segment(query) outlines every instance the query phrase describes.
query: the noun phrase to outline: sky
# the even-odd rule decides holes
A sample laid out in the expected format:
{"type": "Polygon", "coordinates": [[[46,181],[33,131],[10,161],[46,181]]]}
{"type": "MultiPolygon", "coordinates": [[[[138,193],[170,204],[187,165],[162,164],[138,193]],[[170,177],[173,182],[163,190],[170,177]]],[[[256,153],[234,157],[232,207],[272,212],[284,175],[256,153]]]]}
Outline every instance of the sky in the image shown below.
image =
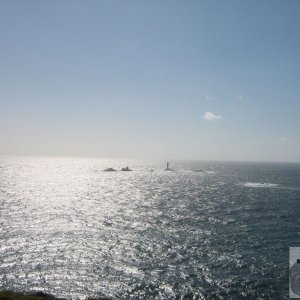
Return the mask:
{"type": "Polygon", "coordinates": [[[0,4],[0,155],[37,155],[113,157],[160,159],[271,161],[300,162],[300,33],[300,0],[228,0],[164,1],[128,0],[72,1],[48,0],[44,1],[2,0],[0,4]]]}

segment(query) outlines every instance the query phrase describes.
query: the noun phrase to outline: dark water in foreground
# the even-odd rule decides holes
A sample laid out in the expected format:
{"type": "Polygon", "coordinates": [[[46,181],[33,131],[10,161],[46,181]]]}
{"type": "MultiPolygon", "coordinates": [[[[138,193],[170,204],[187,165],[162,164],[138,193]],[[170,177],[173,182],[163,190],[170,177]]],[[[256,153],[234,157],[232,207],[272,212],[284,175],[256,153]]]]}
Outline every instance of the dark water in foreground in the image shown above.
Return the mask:
{"type": "Polygon", "coordinates": [[[177,172],[163,172],[165,164],[147,162],[41,158],[0,158],[0,289],[37,290],[48,292],[60,297],[84,298],[88,296],[108,296],[118,299],[280,299],[288,298],[288,251],[290,246],[300,246],[300,164],[280,164],[180,162],[172,163],[177,172]],[[133,172],[102,172],[105,167],[122,168],[129,164],[133,172]],[[201,168],[206,172],[192,172],[201,168]]]}

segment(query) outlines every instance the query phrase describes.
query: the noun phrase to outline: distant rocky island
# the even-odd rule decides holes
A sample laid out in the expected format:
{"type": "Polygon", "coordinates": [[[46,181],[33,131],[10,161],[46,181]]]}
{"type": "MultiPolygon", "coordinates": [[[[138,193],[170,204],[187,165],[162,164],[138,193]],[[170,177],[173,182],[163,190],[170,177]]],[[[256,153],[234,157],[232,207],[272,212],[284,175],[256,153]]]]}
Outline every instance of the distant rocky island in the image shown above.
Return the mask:
{"type": "MultiPolygon", "coordinates": [[[[112,168],[107,168],[103,171],[108,172],[113,172],[118,171],[116,169],[112,168]]],[[[132,171],[132,169],[131,169],[127,166],[128,167],[124,167],[120,170],[123,171],[132,171]]]]}
{"type": "Polygon", "coordinates": [[[128,166],[126,167],[121,169],[121,171],[132,171],[128,166]]]}
{"type": "Polygon", "coordinates": [[[113,168],[108,168],[103,171],[108,172],[114,172],[117,170],[113,168]]]}

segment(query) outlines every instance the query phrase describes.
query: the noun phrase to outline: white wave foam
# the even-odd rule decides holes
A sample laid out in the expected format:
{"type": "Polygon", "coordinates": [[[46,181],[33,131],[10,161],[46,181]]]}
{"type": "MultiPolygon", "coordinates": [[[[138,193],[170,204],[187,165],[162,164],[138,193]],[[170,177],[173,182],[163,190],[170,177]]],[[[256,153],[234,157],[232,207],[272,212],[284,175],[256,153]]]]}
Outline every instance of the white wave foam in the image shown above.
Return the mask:
{"type": "Polygon", "coordinates": [[[272,183],[262,183],[252,182],[248,182],[243,184],[246,187],[261,188],[274,188],[278,186],[278,184],[272,183]]]}

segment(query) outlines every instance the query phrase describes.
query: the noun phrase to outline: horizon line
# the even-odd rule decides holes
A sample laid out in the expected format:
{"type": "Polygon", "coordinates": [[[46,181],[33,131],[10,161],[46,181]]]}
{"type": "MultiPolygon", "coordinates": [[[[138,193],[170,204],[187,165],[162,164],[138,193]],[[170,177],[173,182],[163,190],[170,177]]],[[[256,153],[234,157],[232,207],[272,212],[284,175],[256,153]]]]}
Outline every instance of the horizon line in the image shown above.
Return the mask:
{"type": "Polygon", "coordinates": [[[216,159],[202,159],[196,158],[198,159],[192,158],[164,158],[166,157],[158,158],[147,158],[125,157],[121,157],[113,156],[115,157],[103,156],[97,156],[89,155],[91,156],[79,155],[52,155],[40,154],[36,155],[28,154],[0,154],[0,158],[3,157],[30,157],[35,158],[33,157],[40,158],[57,158],[90,159],[108,159],[115,160],[119,159],[126,160],[136,160],[141,161],[145,160],[156,161],[184,161],[213,162],[217,162],[248,163],[281,163],[296,164],[300,164],[300,161],[292,161],[272,160],[246,160],[216,159]]]}

